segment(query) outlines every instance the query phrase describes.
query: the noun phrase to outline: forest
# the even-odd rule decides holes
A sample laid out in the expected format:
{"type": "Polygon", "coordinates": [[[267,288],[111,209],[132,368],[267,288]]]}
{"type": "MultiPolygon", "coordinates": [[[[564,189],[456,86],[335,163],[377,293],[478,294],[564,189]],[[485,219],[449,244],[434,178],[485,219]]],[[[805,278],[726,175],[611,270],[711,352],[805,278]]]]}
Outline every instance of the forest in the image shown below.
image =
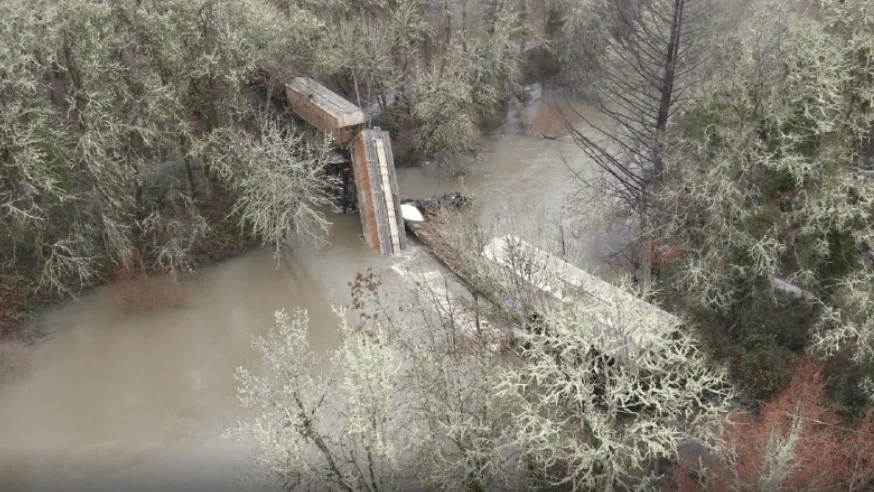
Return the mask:
{"type": "MultiPolygon", "coordinates": [[[[441,316],[440,293],[421,283],[408,290],[401,309],[373,270],[356,272],[349,306],[334,308],[339,345],[325,354],[311,348],[307,332],[320,329],[301,305],[278,306],[270,332],[250,338],[259,364],[235,371],[239,402],[256,416],[226,428],[225,437],[256,444],[253,467],[281,489],[380,490],[674,490],[679,491],[872,490],[874,481],[874,2],[859,0],[9,0],[0,2],[0,294],[0,340],[43,344],[27,327],[47,309],[102,286],[168,274],[174,280],[259,247],[271,248],[276,264],[303,242],[328,248],[340,178],[330,169],[332,145],[295,131],[276,101],[285,80],[310,76],[375,115],[370,123],[390,132],[400,166],[416,167],[432,161],[447,175],[464,175],[466,163],[532,81],[587,103],[592,111],[557,102],[548,111],[594,172],[574,170],[574,192],[562,198],[580,230],[611,230],[628,223],[634,232],[611,261],[620,273],[606,302],[569,290],[542,261],[519,248],[508,262],[570,300],[544,304],[530,286],[479,255],[490,239],[469,212],[448,211],[433,223],[469,277],[477,328],[472,332],[452,316],[441,316]],[[531,310],[501,304],[507,298],[531,310]]],[[[0,386],[4,371],[14,354],[0,343],[0,386]]]]}

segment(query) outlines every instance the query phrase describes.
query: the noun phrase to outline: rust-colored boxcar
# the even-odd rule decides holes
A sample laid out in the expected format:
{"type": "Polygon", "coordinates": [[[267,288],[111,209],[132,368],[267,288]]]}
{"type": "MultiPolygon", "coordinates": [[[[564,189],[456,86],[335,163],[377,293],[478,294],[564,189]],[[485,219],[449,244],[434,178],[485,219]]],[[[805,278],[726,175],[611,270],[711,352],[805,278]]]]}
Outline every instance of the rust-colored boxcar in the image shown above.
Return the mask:
{"type": "Polygon", "coordinates": [[[358,203],[364,237],[371,248],[385,255],[396,254],[406,248],[406,238],[400,203],[389,133],[378,129],[362,130],[351,144],[352,162],[358,197],[358,203]]]}
{"type": "Polygon", "coordinates": [[[338,146],[342,146],[349,142],[364,127],[365,117],[361,108],[328,89],[317,81],[307,77],[294,77],[285,87],[286,97],[294,113],[318,129],[331,135],[338,146]]]}

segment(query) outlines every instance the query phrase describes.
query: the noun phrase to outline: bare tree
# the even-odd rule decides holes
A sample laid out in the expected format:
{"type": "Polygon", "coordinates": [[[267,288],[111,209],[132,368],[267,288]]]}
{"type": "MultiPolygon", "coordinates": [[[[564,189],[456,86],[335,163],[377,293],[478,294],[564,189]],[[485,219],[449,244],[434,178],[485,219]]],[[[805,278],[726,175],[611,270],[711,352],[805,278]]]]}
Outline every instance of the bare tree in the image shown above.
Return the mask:
{"type": "Polygon", "coordinates": [[[651,188],[660,182],[665,166],[662,147],[670,118],[675,114],[691,84],[711,2],[704,0],[642,0],[629,2],[609,2],[609,6],[599,4],[590,11],[598,14],[602,25],[597,33],[604,38],[606,46],[597,63],[599,79],[595,91],[598,108],[605,118],[603,122],[594,121],[572,108],[565,111],[566,119],[581,118],[593,131],[583,131],[568,125],[578,146],[605,172],[605,178],[597,181],[597,185],[611,191],[629,210],[640,212],[646,208],[651,188]]]}

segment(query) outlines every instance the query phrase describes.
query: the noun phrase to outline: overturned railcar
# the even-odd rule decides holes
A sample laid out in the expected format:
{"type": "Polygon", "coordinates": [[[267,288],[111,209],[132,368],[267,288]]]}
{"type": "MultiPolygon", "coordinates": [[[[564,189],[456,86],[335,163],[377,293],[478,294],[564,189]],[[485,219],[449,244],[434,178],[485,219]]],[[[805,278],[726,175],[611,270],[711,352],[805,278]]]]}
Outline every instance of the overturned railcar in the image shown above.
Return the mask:
{"type": "Polygon", "coordinates": [[[286,97],[293,113],[314,127],[331,136],[337,146],[341,147],[349,143],[365,126],[365,116],[361,108],[330,90],[318,82],[308,77],[295,77],[285,85],[285,91],[286,97]]]}
{"type": "Polygon", "coordinates": [[[550,306],[557,302],[563,303],[586,302],[601,322],[591,324],[600,327],[591,333],[593,347],[618,359],[632,357],[641,350],[645,350],[657,344],[656,339],[676,334],[681,322],[679,318],[539,248],[513,235],[493,239],[484,249],[483,256],[503,269],[508,275],[499,277],[512,292],[518,292],[527,297],[525,301],[538,312],[549,312],[550,306]]]}
{"type": "Polygon", "coordinates": [[[358,204],[365,240],[372,249],[384,255],[390,255],[399,253],[406,248],[407,242],[402,215],[389,134],[376,128],[361,131],[354,139],[351,145],[352,163],[358,198],[358,204]]]}

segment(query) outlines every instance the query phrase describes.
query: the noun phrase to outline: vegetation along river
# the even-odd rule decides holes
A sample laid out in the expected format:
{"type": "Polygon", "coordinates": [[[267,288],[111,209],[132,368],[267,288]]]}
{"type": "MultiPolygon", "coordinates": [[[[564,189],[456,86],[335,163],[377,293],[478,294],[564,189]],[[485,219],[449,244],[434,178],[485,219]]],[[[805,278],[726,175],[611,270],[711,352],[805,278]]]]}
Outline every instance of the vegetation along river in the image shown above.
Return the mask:
{"type": "MultiPolygon", "coordinates": [[[[357,215],[334,215],[329,246],[299,245],[277,265],[270,248],[255,250],[182,279],[179,285],[167,282],[149,286],[117,284],[103,287],[48,312],[36,322],[51,336],[28,349],[27,360],[0,389],[0,483],[7,490],[112,490],[124,483],[127,490],[139,483],[155,485],[151,477],[163,476],[170,487],[237,491],[241,474],[246,471],[251,449],[220,437],[223,430],[243,416],[235,398],[234,368],[253,362],[248,338],[269,328],[275,309],[305,307],[311,318],[309,340],[316,352],[330,351],[339,338],[331,306],[349,303],[349,284],[357,272],[372,268],[381,275],[387,289],[402,287],[397,274],[389,268],[397,258],[382,258],[370,251],[361,238],[357,215]],[[169,299],[169,307],[130,314],[125,307],[148,287],[169,299]]],[[[431,165],[398,169],[399,190],[404,198],[422,198],[450,191],[464,191],[480,198],[483,222],[492,221],[496,215],[515,210],[510,204],[539,204],[538,211],[519,220],[562,219],[562,200],[572,185],[571,167],[586,166],[568,135],[550,139],[518,130],[517,122],[531,119],[532,108],[525,108],[494,134],[484,138],[481,151],[459,178],[431,165]]],[[[589,268],[598,265],[606,249],[595,241],[580,255],[589,268]]]]}

